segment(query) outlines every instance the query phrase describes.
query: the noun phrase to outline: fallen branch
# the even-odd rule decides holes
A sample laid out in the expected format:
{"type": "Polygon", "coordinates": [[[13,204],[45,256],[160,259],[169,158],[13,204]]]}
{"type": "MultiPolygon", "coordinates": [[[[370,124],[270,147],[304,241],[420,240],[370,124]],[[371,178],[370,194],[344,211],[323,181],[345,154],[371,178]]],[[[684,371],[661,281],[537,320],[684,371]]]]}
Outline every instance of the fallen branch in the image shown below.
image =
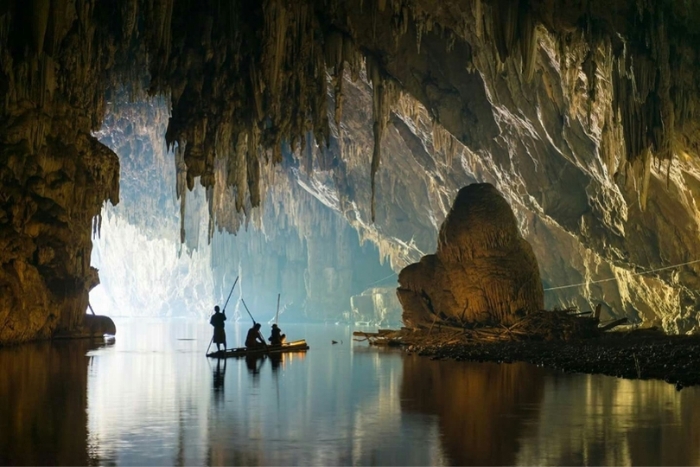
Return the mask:
{"type": "Polygon", "coordinates": [[[625,324],[628,322],[627,318],[621,318],[616,320],[615,320],[601,327],[599,327],[599,330],[604,332],[614,328],[620,325],[625,324]]]}

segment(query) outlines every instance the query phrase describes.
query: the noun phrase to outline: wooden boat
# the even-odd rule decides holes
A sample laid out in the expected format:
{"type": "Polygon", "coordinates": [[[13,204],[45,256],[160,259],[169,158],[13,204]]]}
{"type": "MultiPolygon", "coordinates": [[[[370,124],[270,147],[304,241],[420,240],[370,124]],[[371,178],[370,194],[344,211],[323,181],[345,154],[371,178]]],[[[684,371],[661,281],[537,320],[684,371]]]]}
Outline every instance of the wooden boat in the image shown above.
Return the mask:
{"type": "Polygon", "coordinates": [[[269,345],[265,347],[250,349],[244,347],[229,349],[222,351],[218,351],[207,354],[207,357],[214,358],[227,358],[236,357],[259,356],[285,353],[290,352],[303,352],[308,351],[309,347],[305,339],[297,340],[296,341],[286,342],[280,345],[269,345]]]}

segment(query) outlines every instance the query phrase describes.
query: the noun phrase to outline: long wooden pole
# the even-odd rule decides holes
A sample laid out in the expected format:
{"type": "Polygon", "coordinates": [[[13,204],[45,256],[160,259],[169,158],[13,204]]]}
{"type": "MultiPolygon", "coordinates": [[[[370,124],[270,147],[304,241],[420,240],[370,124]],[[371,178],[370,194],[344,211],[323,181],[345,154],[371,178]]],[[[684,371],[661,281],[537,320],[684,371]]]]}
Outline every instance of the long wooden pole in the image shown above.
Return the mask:
{"type": "Polygon", "coordinates": [[[280,299],[280,295],[278,292],[277,309],[275,319],[275,324],[279,323],[278,322],[279,307],[280,299]]]}
{"type": "Polygon", "coordinates": [[[228,297],[224,305],[223,310],[224,312],[229,301],[235,287],[239,279],[239,276],[237,276],[235,281],[230,292],[228,297]]]}
{"type": "MultiPolygon", "coordinates": [[[[243,299],[241,299],[241,301],[243,304],[246,310],[250,316],[253,321],[254,324],[257,324],[255,320],[249,310],[243,299]]],[[[262,341],[265,348],[266,352],[269,352],[269,350],[264,338],[262,336],[260,333],[260,331],[258,331],[258,334],[262,341]]]]}
{"type": "MultiPolygon", "coordinates": [[[[223,308],[223,312],[225,313],[226,304],[227,305],[235,287],[239,279],[239,276],[237,276],[232,287],[228,297],[223,308]]],[[[213,343],[213,335],[207,349],[206,354],[208,354],[212,343],[213,343]]]]}
{"type": "Polygon", "coordinates": [[[252,320],[255,325],[256,323],[256,322],[248,308],[243,299],[241,299],[241,301],[243,304],[245,308],[252,320]]]}

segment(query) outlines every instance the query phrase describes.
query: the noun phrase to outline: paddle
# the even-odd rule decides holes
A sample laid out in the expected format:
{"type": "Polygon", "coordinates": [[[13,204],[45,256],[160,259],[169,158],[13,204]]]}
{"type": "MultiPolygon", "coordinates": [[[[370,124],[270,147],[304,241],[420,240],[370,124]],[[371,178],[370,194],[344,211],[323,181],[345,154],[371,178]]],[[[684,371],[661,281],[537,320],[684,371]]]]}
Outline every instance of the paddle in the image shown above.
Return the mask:
{"type": "MultiPolygon", "coordinates": [[[[257,323],[253,317],[243,299],[241,299],[241,301],[252,320],[255,326],[257,323]]],[[[266,353],[269,353],[269,349],[265,341],[265,340],[261,334],[258,330],[258,334],[262,341],[266,351],[266,353]]]]}
{"type": "MultiPolygon", "coordinates": [[[[239,276],[237,276],[232,287],[224,306],[223,309],[222,313],[226,314],[225,313],[225,310],[234,289],[239,279],[239,276]]],[[[206,354],[208,354],[212,343],[213,343],[213,334],[207,349],[206,354]]]]}

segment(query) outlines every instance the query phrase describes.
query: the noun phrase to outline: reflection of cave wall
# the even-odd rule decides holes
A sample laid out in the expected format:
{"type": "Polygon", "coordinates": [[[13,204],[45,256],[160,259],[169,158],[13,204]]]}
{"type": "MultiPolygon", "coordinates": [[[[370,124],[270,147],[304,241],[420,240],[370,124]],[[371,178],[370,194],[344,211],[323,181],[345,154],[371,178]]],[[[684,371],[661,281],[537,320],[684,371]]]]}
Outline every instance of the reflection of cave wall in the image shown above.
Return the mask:
{"type": "Polygon", "coordinates": [[[3,374],[0,384],[0,465],[94,465],[95,460],[89,458],[87,442],[87,383],[88,361],[85,355],[92,345],[86,341],[35,344],[14,348],[0,349],[0,364],[3,374]]]}
{"type": "Polygon", "coordinates": [[[438,416],[444,446],[452,465],[514,465],[520,437],[525,428],[519,424],[518,411],[533,410],[541,403],[544,387],[544,370],[521,364],[500,364],[439,361],[429,366],[423,365],[415,358],[404,358],[404,370],[400,393],[402,410],[409,412],[415,411],[438,416]]]}
{"type": "Polygon", "coordinates": [[[697,404],[700,388],[686,388],[680,393],[672,386],[663,381],[642,381],[586,375],[573,375],[562,378],[553,375],[547,378],[542,399],[537,409],[538,423],[533,425],[521,435],[516,465],[697,465],[700,460],[700,446],[696,441],[700,435],[700,409],[697,404]]]}

